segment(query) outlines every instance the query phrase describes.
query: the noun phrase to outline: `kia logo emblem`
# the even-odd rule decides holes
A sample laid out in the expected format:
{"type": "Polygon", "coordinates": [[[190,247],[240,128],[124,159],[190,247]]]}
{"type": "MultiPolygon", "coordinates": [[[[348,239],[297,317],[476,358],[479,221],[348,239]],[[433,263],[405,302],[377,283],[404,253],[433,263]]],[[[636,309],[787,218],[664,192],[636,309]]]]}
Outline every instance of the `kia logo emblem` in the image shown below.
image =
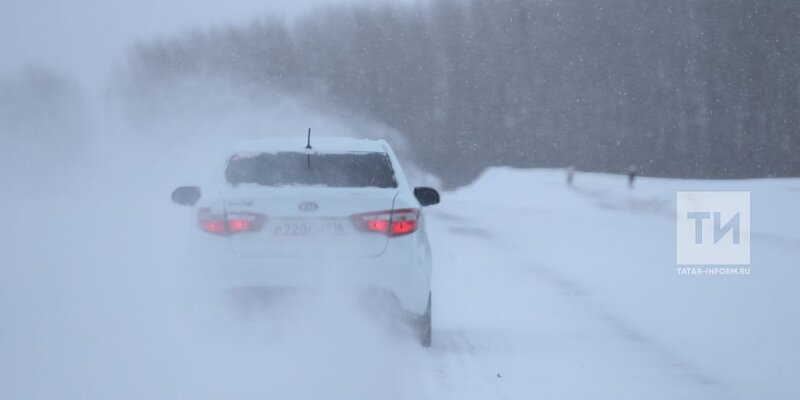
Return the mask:
{"type": "Polygon", "coordinates": [[[311,202],[303,202],[298,205],[298,209],[301,211],[307,212],[311,212],[316,211],[319,207],[317,203],[311,202]]]}

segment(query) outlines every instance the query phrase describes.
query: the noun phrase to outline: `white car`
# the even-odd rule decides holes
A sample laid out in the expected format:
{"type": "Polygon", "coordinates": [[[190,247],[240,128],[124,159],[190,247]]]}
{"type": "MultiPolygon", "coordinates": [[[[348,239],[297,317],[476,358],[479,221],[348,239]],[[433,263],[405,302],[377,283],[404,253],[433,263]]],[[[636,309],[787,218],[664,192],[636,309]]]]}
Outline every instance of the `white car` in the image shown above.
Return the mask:
{"type": "Polygon", "coordinates": [[[439,203],[439,193],[431,188],[410,186],[394,152],[385,141],[344,138],[319,138],[307,144],[301,140],[271,139],[240,142],[226,156],[217,180],[202,191],[194,185],[177,188],[171,196],[174,203],[196,207],[198,228],[205,233],[201,247],[206,263],[214,266],[214,279],[227,288],[307,288],[337,286],[357,287],[368,293],[383,294],[408,315],[424,346],[431,344],[431,250],[425,230],[423,207],[439,203]]]}

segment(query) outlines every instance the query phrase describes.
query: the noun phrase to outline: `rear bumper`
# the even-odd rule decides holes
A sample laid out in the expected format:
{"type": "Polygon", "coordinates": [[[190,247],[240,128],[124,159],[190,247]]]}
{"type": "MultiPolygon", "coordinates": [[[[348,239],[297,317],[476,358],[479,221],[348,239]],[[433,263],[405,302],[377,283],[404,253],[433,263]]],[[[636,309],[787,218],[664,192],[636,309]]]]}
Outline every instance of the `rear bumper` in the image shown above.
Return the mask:
{"type": "Polygon", "coordinates": [[[384,291],[392,294],[405,311],[419,315],[425,312],[431,285],[431,268],[429,257],[422,257],[391,250],[391,246],[381,256],[373,258],[342,259],[319,257],[297,258],[250,258],[233,255],[230,251],[216,251],[212,248],[205,248],[203,252],[207,255],[195,262],[191,270],[199,272],[212,289],[224,290],[259,287],[270,288],[315,289],[364,289],[384,291]]]}

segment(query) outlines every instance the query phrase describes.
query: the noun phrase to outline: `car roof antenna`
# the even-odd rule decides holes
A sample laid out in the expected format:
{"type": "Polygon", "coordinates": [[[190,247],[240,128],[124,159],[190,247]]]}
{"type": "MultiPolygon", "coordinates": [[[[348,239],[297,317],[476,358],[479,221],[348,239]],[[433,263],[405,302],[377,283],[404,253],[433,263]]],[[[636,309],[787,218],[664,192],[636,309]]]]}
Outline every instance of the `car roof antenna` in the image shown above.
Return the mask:
{"type": "Polygon", "coordinates": [[[309,128],[308,131],[307,140],[307,144],[305,148],[308,149],[312,149],[312,147],[310,143],[311,128],[309,128]]]}

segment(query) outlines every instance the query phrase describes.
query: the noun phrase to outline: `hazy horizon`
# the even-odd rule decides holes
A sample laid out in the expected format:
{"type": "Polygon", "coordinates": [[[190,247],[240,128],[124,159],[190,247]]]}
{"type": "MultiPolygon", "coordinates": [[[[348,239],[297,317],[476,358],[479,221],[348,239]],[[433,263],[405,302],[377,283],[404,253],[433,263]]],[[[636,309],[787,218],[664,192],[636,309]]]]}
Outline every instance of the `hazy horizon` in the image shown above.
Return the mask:
{"type": "MultiPolygon", "coordinates": [[[[26,67],[46,68],[76,79],[88,92],[99,93],[104,89],[110,68],[116,63],[123,62],[129,48],[137,42],[172,36],[182,32],[214,26],[234,25],[270,16],[290,19],[317,8],[332,4],[342,4],[341,0],[300,0],[296,2],[247,0],[224,1],[216,0],[176,0],[168,2],[153,0],[138,1],[112,0],[107,1],[81,0],[54,2],[39,0],[22,1],[11,0],[0,3],[0,48],[4,48],[4,56],[0,61],[0,76],[11,75],[26,67]]],[[[369,3],[365,0],[348,0],[352,4],[369,3]]]]}

